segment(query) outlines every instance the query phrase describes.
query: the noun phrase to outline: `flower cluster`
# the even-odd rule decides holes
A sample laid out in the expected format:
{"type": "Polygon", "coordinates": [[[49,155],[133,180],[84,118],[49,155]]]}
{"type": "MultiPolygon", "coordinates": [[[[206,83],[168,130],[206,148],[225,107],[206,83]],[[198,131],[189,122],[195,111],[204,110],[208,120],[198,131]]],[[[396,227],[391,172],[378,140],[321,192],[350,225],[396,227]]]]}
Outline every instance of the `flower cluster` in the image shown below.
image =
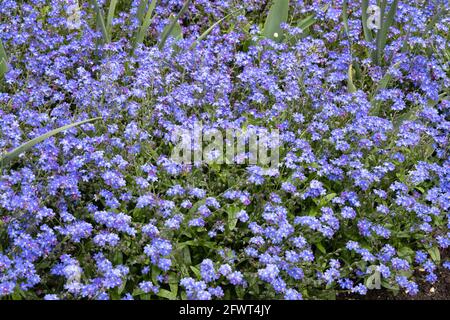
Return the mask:
{"type": "MultiPolygon", "coordinates": [[[[364,40],[359,2],[348,2],[348,32],[342,17],[342,1],[321,1],[321,7],[291,0],[289,24],[283,23],[284,41],[276,42],[263,36],[259,26],[263,24],[271,1],[192,1],[179,21],[183,35],[178,41],[171,36],[161,50],[157,47],[160,36],[172,14],[179,11],[184,1],[159,0],[144,43],[132,47],[139,21],[136,17],[141,0],[122,1],[112,21],[110,42],[104,42],[95,11],[89,1],[33,0],[24,3],[12,0],[0,0],[0,38],[8,54],[8,70],[0,81],[0,156],[25,142],[64,125],[94,117],[102,120],[69,129],[40,143],[11,163],[2,163],[0,174],[0,298],[17,299],[228,299],[232,298],[285,299],[333,298],[340,292],[366,295],[376,274],[383,288],[413,295],[421,291],[420,283],[438,281],[437,268],[450,266],[441,253],[450,246],[450,102],[447,95],[450,82],[448,47],[449,17],[433,20],[443,1],[400,1],[381,65],[374,65],[367,55],[374,45],[364,40]],[[280,160],[277,168],[240,164],[182,164],[171,159],[174,128],[190,129],[201,121],[205,130],[280,130],[280,160]],[[315,23],[303,30],[294,26],[310,15],[315,15],[315,23]],[[202,41],[196,41],[211,25],[225,17],[202,41]],[[348,90],[349,74],[353,72],[354,90],[348,90]]],[[[237,156],[248,161],[250,154],[246,152],[237,156]]],[[[108,1],[101,0],[99,6],[107,9],[108,1]]]]}

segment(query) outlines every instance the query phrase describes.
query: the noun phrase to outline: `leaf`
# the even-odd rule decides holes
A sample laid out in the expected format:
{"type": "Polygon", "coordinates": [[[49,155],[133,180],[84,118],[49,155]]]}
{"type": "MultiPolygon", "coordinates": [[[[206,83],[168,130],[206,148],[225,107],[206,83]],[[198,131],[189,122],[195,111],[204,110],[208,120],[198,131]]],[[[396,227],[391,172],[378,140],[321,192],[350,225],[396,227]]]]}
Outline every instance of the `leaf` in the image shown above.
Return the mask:
{"type": "Polygon", "coordinates": [[[428,23],[426,27],[425,32],[428,32],[432,30],[437,22],[441,20],[442,15],[448,11],[444,8],[439,8],[438,12],[433,17],[429,23],[428,23]]]}
{"type": "Polygon", "coordinates": [[[160,289],[158,293],[157,292],[157,296],[171,300],[176,300],[176,295],[175,295],[170,291],[164,289],[160,289]]]}
{"type": "Polygon", "coordinates": [[[135,297],[141,295],[145,294],[146,293],[139,288],[137,288],[133,290],[132,295],[133,296],[135,297]]]}
{"type": "Polygon", "coordinates": [[[353,70],[352,65],[350,62],[348,69],[348,79],[347,88],[349,93],[353,93],[357,91],[357,89],[353,82],[353,70]]]}
{"type": "Polygon", "coordinates": [[[414,251],[410,248],[405,246],[405,247],[400,248],[398,251],[398,256],[402,258],[405,258],[414,256],[414,251]]]}
{"type": "Polygon", "coordinates": [[[441,257],[440,252],[438,247],[433,247],[427,250],[430,255],[431,259],[436,263],[440,263],[441,259],[441,257]]]}
{"type": "Polygon", "coordinates": [[[200,270],[197,268],[193,266],[190,266],[190,268],[198,278],[202,278],[201,275],[200,270]]]}
{"type": "Polygon", "coordinates": [[[1,40],[0,41],[0,78],[8,71],[8,67],[7,63],[8,59],[6,52],[6,51],[1,40]]]}
{"type": "Polygon", "coordinates": [[[154,284],[158,283],[158,277],[161,273],[161,271],[157,266],[153,265],[152,268],[151,273],[151,277],[154,284]]]}
{"type": "Polygon", "coordinates": [[[58,128],[40,136],[29,141],[16,148],[2,157],[0,159],[0,164],[3,164],[5,162],[10,162],[16,158],[22,153],[27,151],[37,144],[52,136],[57,134],[68,129],[78,126],[101,119],[101,117],[96,117],[98,118],[93,118],[68,125],[58,128]]]}
{"type": "Polygon", "coordinates": [[[200,41],[204,40],[211,31],[217,26],[229,17],[232,16],[237,12],[241,11],[241,9],[240,9],[230,13],[219,20],[217,21],[212,25],[198,37],[196,41],[191,45],[191,49],[195,47],[200,41]]]}
{"type": "MultiPolygon", "coordinates": [[[[154,10],[156,6],[157,0],[152,0],[151,4],[149,6],[147,11],[145,15],[146,16],[142,18],[142,23],[138,30],[138,31],[133,42],[133,53],[137,45],[143,42],[144,39],[148,29],[150,25],[153,20],[152,15],[154,10]]],[[[138,20],[139,18],[139,10],[138,12],[138,20]]]]}
{"type": "MultiPolygon", "coordinates": [[[[180,11],[168,26],[167,25],[163,32],[160,43],[158,47],[161,49],[164,47],[165,43],[170,35],[174,35],[172,33],[174,28],[175,28],[179,29],[175,32],[179,32],[179,34],[183,34],[181,32],[181,27],[178,22],[180,18],[188,8],[191,1],[192,0],[186,0],[181,10],[180,11]]],[[[174,34],[177,35],[177,33],[174,34]]]]}
{"type": "Polygon", "coordinates": [[[398,285],[394,283],[395,284],[391,284],[388,280],[383,279],[382,281],[381,279],[381,286],[385,288],[393,291],[397,291],[399,290],[399,286],[398,285]]]}
{"type": "Polygon", "coordinates": [[[316,19],[314,14],[310,15],[304,19],[299,22],[298,27],[302,29],[302,30],[306,30],[308,28],[316,22],[316,19]]]}
{"type": "Polygon", "coordinates": [[[347,36],[349,35],[348,17],[348,11],[347,13],[348,5],[348,0],[344,0],[343,2],[342,11],[342,16],[343,20],[344,30],[347,36]]]}
{"type": "Polygon", "coordinates": [[[175,273],[170,273],[168,279],[169,277],[169,285],[171,293],[176,297],[178,292],[178,278],[175,273]]]}
{"type": "Polygon", "coordinates": [[[235,206],[230,206],[227,211],[228,217],[227,225],[229,230],[232,231],[235,229],[237,222],[237,214],[240,210],[240,208],[239,207],[234,205],[235,206]]]}
{"type": "Polygon", "coordinates": [[[174,19],[176,18],[171,16],[170,21],[163,30],[161,38],[167,38],[171,37],[175,39],[175,40],[179,40],[183,38],[182,29],[178,21],[174,19]],[[169,32],[169,31],[170,30],[171,30],[169,35],[165,34],[169,32]],[[173,24],[173,28],[172,26],[173,24]]]}
{"type": "Polygon", "coordinates": [[[318,242],[314,244],[316,245],[316,246],[319,250],[321,252],[324,254],[326,254],[326,250],[324,246],[323,246],[321,242],[318,242]]]}
{"type": "MultiPolygon", "coordinates": [[[[382,55],[383,54],[387,39],[387,34],[389,30],[389,29],[393,24],[398,5],[398,0],[393,0],[390,6],[386,19],[382,22],[381,29],[378,31],[377,36],[377,41],[376,60],[377,64],[380,64],[382,55]]],[[[384,14],[384,10],[382,10],[382,15],[384,14]]]]}
{"type": "Polygon", "coordinates": [[[118,0],[111,0],[108,11],[106,27],[106,29],[108,33],[110,38],[111,38],[112,25],[112,21],[114,16],[116,7],[118,0]]]}
{"type": "Polygon", "coordinates": [[[105,44],[110,42],[110,38],[106,28],[104,19],[102,11],[97,1],[98,0],[92,0],[94,5],[94,9],[96,13],[97,24],[101,31],[104,39],[105,44]]]}
{"type": "Polygon", "coordinates": [[[318,205],[320,206],[324,206],[326,205],[332,200],[336,197],[336,193],[331,193],[321,198],[318,205]]]}
{"type": "Polygon", "coordinates": [[[286,23],[288,18],[289,4],[289,0],[275,0],[270,9],[264,25],[263,33],[264,37],[271,39],[278,42],[282,41],[283,35],[283,31],[280,26],[282,23],[286,23]]]}
{"type": "Polygon", "coordinates": [[[4,58],[0,58],[0,77],[2,77],[8,70],[7,62],[6,61],[4,58]]]}
{"type": "MultiPolygon", "coordinates": [[[[392,79],[392,76],[388,69],[387,71],[383,77],[378,84],[377,87],[374,92],[371,99],[371,103],[375,106],[375,109],[378,113],[378,109],[379,103],[375,99],[376,94],[383,90],[387,88],[392,79]]],[[[399,62],[398,62],[391,67],[393,69],[395,69],[399,64],[399,62]]]]}
{"type": "Polygon", "coordinates": [[[187,265],[187,266],[192,264],[191,256],[190,251],[188,246],[187,246],[182,250],[183,260],[184,264],[187,265]]]}
{"type": "Polygon", "coordinates": [[[141,0],[139,4],[137,12],[137,17],[140,25],[141,24],[142,24],[146,11],[145,12],[148,2],[148,0],[141,0]]]}

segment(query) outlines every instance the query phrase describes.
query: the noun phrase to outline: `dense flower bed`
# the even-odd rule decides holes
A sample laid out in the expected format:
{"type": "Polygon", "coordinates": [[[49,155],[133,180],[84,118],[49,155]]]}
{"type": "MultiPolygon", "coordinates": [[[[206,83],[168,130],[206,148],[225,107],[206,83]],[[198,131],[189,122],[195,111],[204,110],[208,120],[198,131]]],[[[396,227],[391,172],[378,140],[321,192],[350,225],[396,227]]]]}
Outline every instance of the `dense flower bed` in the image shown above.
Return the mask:
{"type": "MultiPolygon", "coordinates": [[[[449,15],[445,13],[433,22],[437,12],[449,7],[448,1],[401,1],[379,65],[369,57],[374,45],[363,38],[360,1],[348,2],[348,33],[342,16],[343,1],[290,1],[289,17],[283,41],[275,42],[260,35],[271,1],[193,0],[179,20],[184,39],[169,38],[161,51],[157,42],[172,13],[178,13],[184,2],[180,0],[159,0],[144,42],[131,54],[132,40],[139,24],[136,14],[140,1],[119,1],[112,24],[111,41],[105,44],[93,6],[87,1],[79,1],[79,21],[69,18],[77,4],[75,0],[0,1],[0,37],[9,56],[8,69],[0,85],[0,155],[35,137],[74,122],[100,116],[102,120],[73,128],[43,141],[11,163],[2,164],[0,184],[0,297],[7,299],[204,299],[257,298],[296,299],[333,298],[338,291],[364,294],[378,283],[392,292],[419,293],[419,281],[437,282],[436,267],[450,265],[439,252],[450,245],[449,221],[450,191],[449,15]],[[188,128],[200,120],[205,128],[277,128],[281,134],[279,170],[269,170],[257,165],[180,165],[170,158],[174,143],[170,135],[177,126],[188,128]],[[316,20],[306,31],[295,26],[310,14],[316,20]],[[209,26],[225,17],[211,32],[194,46],[194,42],[209,26]],[[349,90],[349,64],[350,68],[354,90],[349,90]]],[[[107,13],[109,1],[97,2],[107,13]]]]}

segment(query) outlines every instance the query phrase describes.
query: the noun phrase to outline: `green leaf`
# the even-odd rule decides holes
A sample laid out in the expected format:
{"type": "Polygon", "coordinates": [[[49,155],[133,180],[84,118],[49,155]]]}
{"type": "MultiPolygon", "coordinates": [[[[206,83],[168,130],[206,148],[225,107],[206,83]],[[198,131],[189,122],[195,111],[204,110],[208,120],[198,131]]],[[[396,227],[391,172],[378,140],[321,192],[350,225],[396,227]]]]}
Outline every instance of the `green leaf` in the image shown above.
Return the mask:
{"type": "Polygon", "coordinates": [[[348,7],[348,0],[344,0],[343,2],[342,11],[342,16],[344,28],[344,30],[347,36],[349,35],[348,17],[348,11],[347,13],[348,7]]]}
{"type": "Polygon", "coordinates": [[[169,36],[174,36],[173,32],[174,28],[179,29],[175,31],[175,36],[179,36],[181,33],[181,38],[182,36],[181,27],[178,22],[180,18],[188,8],[191,1],[192,0],[186,0],[182,8],[175,18],[173,18],[171,22],[164,30],[162,34],[160,43],[158,47],[161,49],[163,48],[169,36]]]}
{"type": "Polygon", "coordinates": [[[91,122],[101,119],[101,117],[96,117],[98,118],[93,118],[68,125],[58,128],[40,136],[29,141],[23,144],[0,158],[0,164],[14,160],[16,158],[22,153],[27,151],[37,144],[43,141],[48,138],[68,129],[85,124],[91,122]]]}
{"type": "Polygon", "coordinates": [[[3,75],[8,71],[8,68],[6,60],[4,58],[0,58],[0,78],[4,76],[3,75]]]}
{"type": "MultiPolygon", "coordinates": [[[[379,64],[381,63],[381,59],[383,54],[387,39],[387,36],[389,29],[393,24],[398,5],[398,0],[393,0],[393,1],[390,6],[386,19],[382,21],[381,28],[378,32],[377,35],[377,40],[376,59],[376,63],[379,64]]],[[[382,12],[382,16],[384,15],[384,11],[383,9],[382,12]]],[[[384,4],[383,8],[384,10],[385,3],[384,4]]]]}
{"type": "Polygon", "coordinates": [[[304,19],[299,22],[298,27],[302,29],[303,31],[310,27],[312,25],[316,22],[316,19],[314,14],[310,15],[304,19]]]}
{"type": "Polygon", "coordinates": [[[141,0],[138,7],[137,13],[137,17],[140,25],[142,24],[144,17],[146,13],[146,10],[145,12],[148,2],[148,0],[141,0]]]}
{"type": "Polygon", "coordinates": [[[178,278],[175,273],[170,273],[169,276],[169,285],[171,293],[176,297],[178,292],[178,278]]]}
{"type": "Polygon", "coordinates": [[[162,33],[161,38],[167,38],[171,37],[175,39],[175,40],[179,40],[183,38],[182,30],[181,26],[174,16],[172,16],[169,23],[167,24],[162,33]],[[166,34],[170,31],[171,29],[170,34],[166,34]]]}
{"type": "Polygon", "coordinates": [[[350,64],[348,68],[348,79],[347,88],[349,93],[353,93],[357,91],[357,89],[353,82],[353,71],[352,64],[350,64]]]}
{"type": "Polygon", "coordinates": [[[441,7],[438,11],[437,9],[437,14],[435,14],[431,20],[427,25],[425,31],[426,32],[428,32],[432,30],[437,22],[441,20],[441,16],[442,17],[444,13],[447,13],[447,9],[441,7]]]}
{"type": "Polygon", "coordinates": [[[106,29],[108,33],[110,38],[111,38],[112,25],[112,21],[114,16],[116,7],[118,0],[111,0],[108,11],[106,27],[106,29]]]}
{"type": "Polygon", "coordinates": [[[198,37],[196,41],[191,45],[191,49],[195,47],[200,41],[204,40],[213,29],[229,17],[234,15],[236,13],[241,11],[241,9],[240,9],[230,13],[219,20],[217,21],[212,25],[198,37]]]}
{"type": "Polygon", "coordinates": [[[436,263],[440,263],[441,259],[441,257],[440,252],[438,247],[433,247],[427,250],[430,255],[432,260],[436,263]]]}
{"type": "Polygon", "coordinates": [[[201,274],[199,269],[193,266],[190,266],[190,268],[198,278],[201,278],[201,274]]]}
{"type": "Polygon", "coordinates": [[[161,271],[157,266],[153,265],[152,268],[151,272],[151,276],[153,283],[158,283],[158,277],[161,273],[161,271]]]}
{"type": "MultiPolygon", "coordinates": [[[[137,45],[143,42],[144,39],[148,29],[150,25],[154,18],[155,17],[152,17],[153,12],[156,6],[157,0],[152,0],[145,15],[146,16],[142,18],[142,22],[140,26],[133,42],[133,53],[137,45]]],[[[140,11],[138,9],[138,20],[140,11]]]]}
{"type": "Polygon", "coordinates": [[[232,206],[230,206],[227,210],[228,218],[227,225],[230,231],[233,231],[235,228],[238,220],[236,216],[237,216],[237,214],[240,210],[240,208],[238,206],[234,205],[232,206]]]}
{"type": "Polygon", "coordinates": [[[139,288],[137,288],[133,290],[132,295],[133,296],[135,297],[141,295],[145,294],[146,293],[139,288]]]}
{"type": "Polygon", "coordinates": [[[110,42],[110,40],[109,34],[106,28],[104,19],[102,11],[97,1],[98,0],[92,0],[92,1],[94,5],[94,9],[96,13],[97,24],[101,31],[104,39],[105,44],[110,42]]]}
{"type": "Polygon", "coordinates": [[[263,33],[264,37],[271,39],[278,42],[282,41],[283,35],[283,31],[280,26],[282,23],[286,23],[288,18],[289,4],[289,0],[275,0],[270,9],[264,25],[263,33]]]}
{"type": "Polygon", "coordinates": [[[399,291],[399,287],[398,285],[394,283],[395,284],[391,284],[388,280],[384,279],[382,280],[381,281],[381,286],[387,289],[394,291],[399,291]]]}
{"type": "MultiPolygon", "coordinates": [[[[388,69],[385,74],[378,84],[378,85],[373,94],[372,95],[371,102],[374,107],[375,113],[378,113],[379,111],[380,102],[375,100],[375,98],[376,94],[382,90],[386,89],[390,83],[392,79],[392,76],[388,69]]],[[[400,63],[395,63],[391,68],[395,69],[399,64],[400,63]]]]}
{"type": "Polygon", "coordinates": [[[415,253],[414,252],[411,248],[405,246],[405,247],[400,248],[398,251],[398,256],[402,258],[406,258],[414,256],[415,253]]]}
{"type": "Polygon", "coordinates": [[[323,246],[321,242],[318,242],[314,244],[316,245],[316,246],[319,250],[321,252],[324,254],[326,254],[326,250],[324,246],[323,246]]]}
{"type": "Polygon", "coordinates": [[[8,70],[8,63],[7,65],[8,58],[6,52],[6,51],[1,40],[0,41],[0,79],[8,70]]]}
{"type": "Polygon", "coordinates": [[[172,300],[176,300],[177,297],[170,291],[164,289],[160,289],[157,295],[158,296],[167,299],[172,300]]]}
{"type": "Polygon", "coordinates": [[[188,266],[192,264],[191,256],[190,251],[188,246],[186,246],[182,251],[183,256],[183,260],[184,264],[188,266]]]}

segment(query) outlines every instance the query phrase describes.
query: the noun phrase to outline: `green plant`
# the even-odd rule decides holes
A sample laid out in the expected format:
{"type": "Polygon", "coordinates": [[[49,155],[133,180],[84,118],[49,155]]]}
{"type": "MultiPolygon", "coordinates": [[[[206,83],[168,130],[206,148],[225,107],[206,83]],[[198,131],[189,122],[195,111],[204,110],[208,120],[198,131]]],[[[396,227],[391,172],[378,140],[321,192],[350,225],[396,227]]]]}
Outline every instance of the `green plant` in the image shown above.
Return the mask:
{"type": "Polygon", "coordinates": [[[61,132],[71,128],[101,119],[100,117],[97,117],[67,125],[53,130],[47,133],[33,139],[23,144],[11,151],[0,157],[0,165],[4,166],[3,165],[7,163],[11,162],[17,158],[21,154],[27,151],[37,144],[61,132]]]}

